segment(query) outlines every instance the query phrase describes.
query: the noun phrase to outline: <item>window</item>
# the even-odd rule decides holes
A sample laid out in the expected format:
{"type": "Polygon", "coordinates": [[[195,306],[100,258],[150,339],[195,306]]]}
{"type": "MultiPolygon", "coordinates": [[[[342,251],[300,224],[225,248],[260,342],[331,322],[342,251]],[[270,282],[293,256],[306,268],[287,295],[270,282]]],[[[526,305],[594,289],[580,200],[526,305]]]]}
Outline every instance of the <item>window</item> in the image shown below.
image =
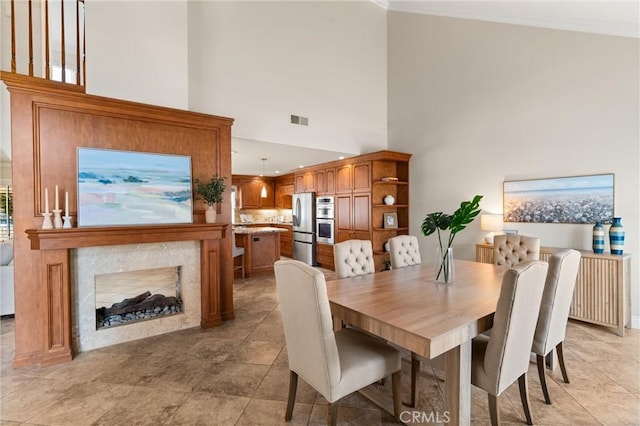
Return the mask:
{"type": "Polygon", "coordinates": [[[12,186],[8,185],[0,185],[0,240],[13,239],[13,193],[12,186]]]}

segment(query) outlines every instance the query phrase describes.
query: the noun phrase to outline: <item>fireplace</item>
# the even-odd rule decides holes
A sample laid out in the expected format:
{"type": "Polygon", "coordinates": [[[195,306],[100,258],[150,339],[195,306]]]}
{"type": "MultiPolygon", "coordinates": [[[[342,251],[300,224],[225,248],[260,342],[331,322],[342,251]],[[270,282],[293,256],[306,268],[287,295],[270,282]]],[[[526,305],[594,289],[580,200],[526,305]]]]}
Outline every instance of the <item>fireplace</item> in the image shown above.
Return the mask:
{"type": "Polygon", "coordinates": [[[96,329],[125,325],[138,321],[149,320],[164,316],[177,314],[183,312],[183,306],[180,288],[181,271],[182,266],[166,267],[95,275],[95,283],[96,329]]]}
{"type": "Polygon", "coordinates": [[[81,352],[128,341],[198,326],[201,318],[200,293],[199,243],[195,241],[119,245],[82,248],[71,250],[71,278],[73,327],[72,332],[72,344],[75,352],[81,352]],[[99,309],[145,294],[148,290],[149,296],[158,295],[180,299],[180,311],[148,316],[145,320],[128,320],[109,326],[98,326],[99,309]]]}

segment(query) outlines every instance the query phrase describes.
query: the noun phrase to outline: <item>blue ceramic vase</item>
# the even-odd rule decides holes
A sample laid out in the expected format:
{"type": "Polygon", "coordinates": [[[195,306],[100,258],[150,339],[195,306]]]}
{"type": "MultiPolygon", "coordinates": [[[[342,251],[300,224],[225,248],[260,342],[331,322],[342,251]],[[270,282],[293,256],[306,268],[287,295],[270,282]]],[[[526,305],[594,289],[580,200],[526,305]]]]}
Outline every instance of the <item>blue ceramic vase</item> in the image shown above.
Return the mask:
{"type": "Polygon", "coordinates": [[[597,221],[593,228],[593,253],[600,254],[604,253],[605,241],[605,235],[604,228],[601,223],[601,222],[597,221]]]}
{"type": "Polygon", "coordinates": [[[610,246],[611,254],[619,255],[623,255],[624,238],[625,234],[624,229],[621,223],[621,217],[614,217],[613,222],[609,230],[609,234],[610,246]]]}

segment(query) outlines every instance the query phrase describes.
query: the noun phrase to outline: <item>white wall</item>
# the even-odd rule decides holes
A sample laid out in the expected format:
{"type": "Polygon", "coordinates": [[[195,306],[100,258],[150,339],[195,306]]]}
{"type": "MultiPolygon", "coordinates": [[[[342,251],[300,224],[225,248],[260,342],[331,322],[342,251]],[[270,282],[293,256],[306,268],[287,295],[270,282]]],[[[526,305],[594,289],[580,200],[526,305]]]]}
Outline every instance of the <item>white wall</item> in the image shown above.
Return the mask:
{"type": "MultiPolygon", "coordinates": [[[[411,153],[411,233],[420,235],[420,224],[427,213],[440,210],[452,213],[460,203],[476,194],[484,194],[481,206],[490,213],[502,213],[502,183],[506,180],[615,173],[615,215],[622,217],[626,232],[625,252],[632,253],[632,311],[636,321],[640,320],[639,289],[640,228],[639,43],[637,39],[437,17],[390,12],[388,16],[389,132],[389,149],[411,153]]],[[[507,224],[522,234],[540,236],[544,246],[591,249],[591,226],[560,224],[507,224]]],[[[474,245],[484,237],[477,220],[455,238],[454,257],[474,260],[474,245]]],[[[436,240],[422,237],[421,243],[427,250],[426,258],[431,259],[436,240]]]]}
{"type": "Polygon", "coordinates": [[[86,64],[87,72],[86,93],[91,94],[181,109],[188,109],[188,67],[187,0],[165,1],[98,1],[86,2],[86,64]]]}
{"type": "Polygon", "coordinates": [[[387,125],[386,94],[386,11],[371,2],[244,2],[213,1],[189,3],[189,51],[190,109],[232,117],[236,120],[233,127],[233,137],[332,150],[359,153],[386,149],[387,125]],[[291,125],[290,114],[301,115],[309,118],[309,127],[291,125]]]}

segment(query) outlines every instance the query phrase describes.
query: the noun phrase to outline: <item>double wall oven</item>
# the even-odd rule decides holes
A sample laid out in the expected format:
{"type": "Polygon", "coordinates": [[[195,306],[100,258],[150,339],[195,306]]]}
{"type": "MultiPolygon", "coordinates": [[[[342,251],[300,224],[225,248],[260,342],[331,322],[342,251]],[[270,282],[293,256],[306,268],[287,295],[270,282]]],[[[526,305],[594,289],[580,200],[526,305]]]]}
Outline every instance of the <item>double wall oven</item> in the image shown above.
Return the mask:
{"type": "Polygon", "coordinates": [[[334,244],[334,197],[328,196],[316,197],[316,241],[320,243],[334,244]]]}

